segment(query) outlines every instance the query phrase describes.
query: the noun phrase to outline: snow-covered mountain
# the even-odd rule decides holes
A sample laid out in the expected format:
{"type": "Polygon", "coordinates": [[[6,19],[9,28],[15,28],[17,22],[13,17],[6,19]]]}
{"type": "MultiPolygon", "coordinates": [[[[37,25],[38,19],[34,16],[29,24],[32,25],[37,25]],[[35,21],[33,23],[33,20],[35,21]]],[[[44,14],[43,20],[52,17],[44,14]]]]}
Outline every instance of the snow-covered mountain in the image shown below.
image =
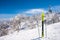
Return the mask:
{"type": "MultiPolygon", "coordinates": [[[[7,20],[1,22],[0,25],[1,30],[0,28],[0,30],[4,33],[6,32],[3,32],[3,29],[8,31],[7,34],[13,33],[15,31],[23,30],[27,29],[31,29],[36,28],[36,25],[41,26],[41,14],[39,14],[31,16],[21,15],[20,14],[16,15],[13,19],[12,17],[9,21],[5,21],[7,20]],[[6,27],[7,25],[8,27],[9,28],[6,27]],[[1,24],[2,24],[2,25],[1,26],[1,24]],[[5,26],[4,27],[4,25],[5,25],[5,26]],[[2,28],[1,29],[1,27],[2,27],[2,28]]],[[[45,15],[45,22],[44,20],[45,25],[49,25],[55,23],[60,22],[60,14],[58,13],[53,13],[47,12],[45,15]]],[[[2,35],[3,35],[3,34],[2,33],[2,35]]]]}
{"type": "MultiPolygon", "coordinates": [[[[27,15],[21,15],[19,14],[14,17],[14,18],[10,18],[10,20],[9,21],[6,21],[6,20],[5,21],[2,21],[2,23],[1,23],[1,21],[0,21],[0,30],[1,30],[0,36],[4,36],[4,35],[3,35],[5,33],[5,36],[6,34],[10,34],[16,31],[19,31],[19,30],[28,30],[28,29],[33,29],[36,28],[36,25],[41,26],[41,14],[36,14],[37,15],[27,16],[27,15]],[[6,33],[6,31],[8,32],[6,33]],[[2,25],[1,25],[2,24],[2,25]],[[7,26],[8,26],[8,27],[7,26]],[[5,30],[5,31],[4,31],[5,30]],[[3,33],[3,34],[2,33],[3,33]]],[[[45,25],[49,25],[54,23],[60,22],[60,13],[47,12],[47,13],[45,13],[45,20],[44,20],[45,25]]]]}

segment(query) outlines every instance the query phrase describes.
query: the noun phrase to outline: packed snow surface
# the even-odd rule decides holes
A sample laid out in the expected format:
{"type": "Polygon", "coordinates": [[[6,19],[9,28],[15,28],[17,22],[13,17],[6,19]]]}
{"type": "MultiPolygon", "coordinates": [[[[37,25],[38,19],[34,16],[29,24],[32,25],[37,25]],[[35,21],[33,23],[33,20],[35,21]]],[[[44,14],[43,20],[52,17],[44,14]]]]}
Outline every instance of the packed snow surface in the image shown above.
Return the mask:
{"type": "MultiPolygon", "coordinates": [[[[0,40],[30,40],[35,39],[39,37],[38,33],[38,29],[37,31],[38,28],[36,28],[34,29],[26,30],[22,30],[18,32],[16,31],[12,34],[7,35],[2,37],[0,37],[0,40]]],[[[60,23],[56,23],[54,24],[50,24],[52,25],[45,26],[47,30],[47,36],[45,33],[46,37],[45,36],[44,40],[60,40],[60,23]]]]}

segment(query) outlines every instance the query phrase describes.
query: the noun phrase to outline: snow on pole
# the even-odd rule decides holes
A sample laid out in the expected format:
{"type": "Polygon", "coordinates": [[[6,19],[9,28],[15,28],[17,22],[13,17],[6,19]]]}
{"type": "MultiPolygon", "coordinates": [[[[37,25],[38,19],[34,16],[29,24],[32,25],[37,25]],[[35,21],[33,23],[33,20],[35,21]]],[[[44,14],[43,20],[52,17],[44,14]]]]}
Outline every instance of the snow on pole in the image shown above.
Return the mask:
{"type": "Polygon", "coordinates": [[[43,11],[41,16],[42,18],[42,39],[44,36],[44,16],[45,16],[43,11]]]}

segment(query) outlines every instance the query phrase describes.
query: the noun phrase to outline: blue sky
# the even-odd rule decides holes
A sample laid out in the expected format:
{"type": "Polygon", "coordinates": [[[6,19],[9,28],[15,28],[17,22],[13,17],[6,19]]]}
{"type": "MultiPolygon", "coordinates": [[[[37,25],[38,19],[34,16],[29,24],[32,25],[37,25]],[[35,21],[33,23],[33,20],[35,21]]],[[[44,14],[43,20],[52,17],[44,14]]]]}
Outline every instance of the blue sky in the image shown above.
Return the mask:
{"type": "Polygon", "coordinates": [[[0,18],[2,18],[4,17],[5,18],[12,17],[10,16],[15,16],[16,14],[20,12],[21,15],[21,12],[31,9],[39,9],[40,8],[47,9],[49,5],[54,6],[60,5],[60,1],[58,0],[0,0],[0,14],[0,18]],[[7,14],[11,15],[9,16],[5,15],[7,14]],[[2,17],[1,16],[2,16],[3,13],[3,15],[4,16],[2,17]]]}

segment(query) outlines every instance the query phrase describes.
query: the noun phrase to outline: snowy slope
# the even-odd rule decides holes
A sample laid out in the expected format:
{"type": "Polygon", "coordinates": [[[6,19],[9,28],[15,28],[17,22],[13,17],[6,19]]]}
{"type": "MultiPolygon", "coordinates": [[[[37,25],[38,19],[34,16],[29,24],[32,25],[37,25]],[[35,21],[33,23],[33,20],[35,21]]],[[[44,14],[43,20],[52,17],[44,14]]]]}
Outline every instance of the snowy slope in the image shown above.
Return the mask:
{"type": "Polygon", "coordinates": [[[6,36],[0,37],[0,40],[30,40],[36,37],[39,37],[37,36],[38,34],[37,29],[31,29],[33,30],[30,30],[26,31],[28,30],[23,30],[19,32],[15,32],[12,34],[6,36]]]}
{"type": "MultiPolygon", "coordinates": [[[[38,34],[37,28],[29,30],[23,30],[18,32],[14,32],[14,33],[6,36],[0,37],[0,40],[31,40],[36,38],[39,37],[38,34]]],[[[46,40],[60,40],[60,23],[57,23],[47,26],[47,36],[48,37],[44,38],[44,40],[48,39],[46,40]]]]}
{"type": "Polygon", "coordinates": [[[47,26],[47,36],[49,40],[60,40],[60,23],[57,23],[47,26]]]}

